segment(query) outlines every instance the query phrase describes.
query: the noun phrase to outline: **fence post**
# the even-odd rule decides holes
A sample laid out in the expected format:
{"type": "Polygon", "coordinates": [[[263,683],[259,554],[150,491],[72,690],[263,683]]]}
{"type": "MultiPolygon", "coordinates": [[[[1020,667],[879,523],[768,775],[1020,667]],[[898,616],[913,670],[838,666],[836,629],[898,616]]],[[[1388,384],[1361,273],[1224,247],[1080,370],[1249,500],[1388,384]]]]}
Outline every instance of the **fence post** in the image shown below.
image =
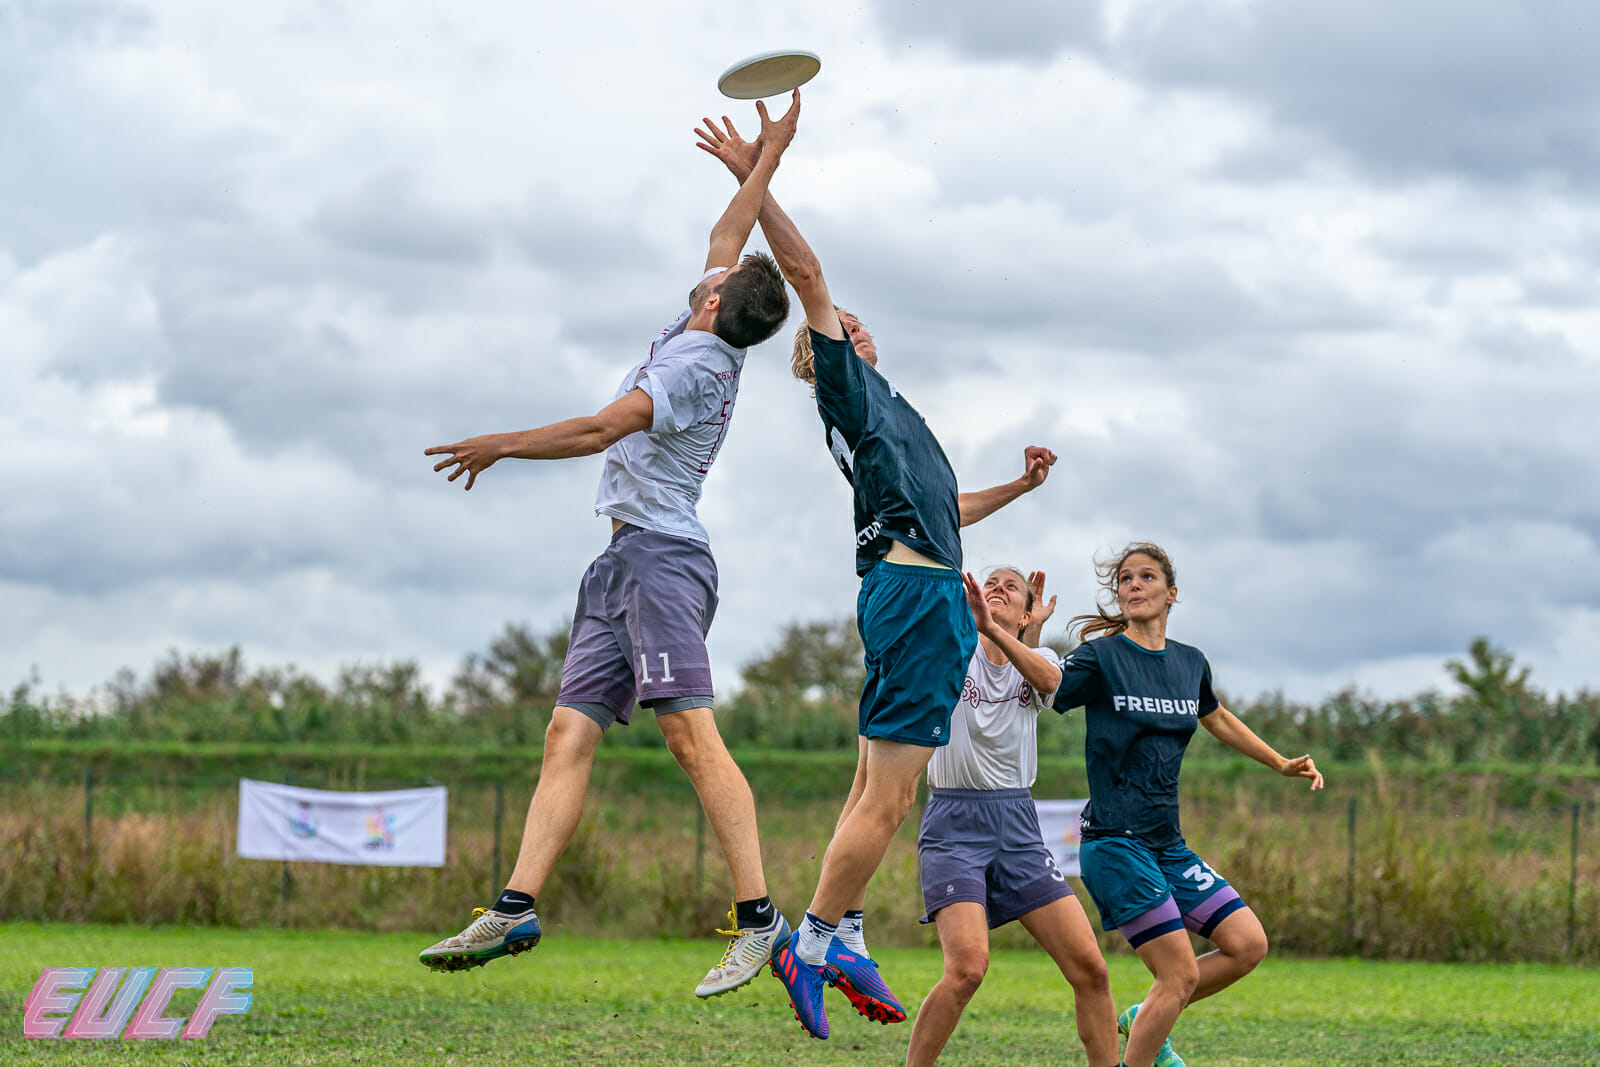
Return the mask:
{"type": "Polygon", "coordinates": [[[85,878],[87,883],[91,885],[93,880],[94,858],[92,839],[94,775],[92,765],[85,768],[85,807],[84,811],[85,833],[85,878]]]}
{"type": "Polygon", "coordinates": [[[498,899],[502,886],[501,877],[502,833],[504,794],[504,779],[496,779],[493,819],[492,883],[490,893],[490,899],[498,899]]]}
{"type": "Polygon", "coordinates": [[[1579,835],[1579,826],[1581,802],[1573,801],[1571,815],[1570,876],[1569,881],[1569,904],[1567,930],[1567,955],[1569,960],[1573,954],[1575,945],[1577,876],[1579,835]]]}
{"type": "MultiPolygon", "coordinates": [[[[291,873],[289,860],[285,858],[282,862],[281,887],[281,902],[286,906],[289,902],[291,894],[291,873]]],[[[285,785],[292,785],[292,774],[285,774],[285,785]]]]}
{"type": "Polygon", "coordinates": [[[1348,799],[1347,816],[1347,859],[1345,940],[1348,947],[1354,949],[1354,916],[1356,851],[1355,846],[1357,798],[1353,795],[1348,799]]]}

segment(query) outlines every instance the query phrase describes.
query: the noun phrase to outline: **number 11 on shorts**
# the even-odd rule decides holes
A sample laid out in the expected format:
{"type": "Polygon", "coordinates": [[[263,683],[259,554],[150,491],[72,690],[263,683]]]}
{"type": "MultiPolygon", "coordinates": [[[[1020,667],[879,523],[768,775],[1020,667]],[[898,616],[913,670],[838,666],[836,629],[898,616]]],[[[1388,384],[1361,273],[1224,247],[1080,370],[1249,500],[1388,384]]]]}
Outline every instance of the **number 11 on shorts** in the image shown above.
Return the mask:
{"type": "Polygon", "coordinates": [[[671,672],[669,656],[668,652],[662,652],[657,654],[661,662],[662,674],[657,680],[650,677],[647,655],[643,653],[640,654],[642,682],[650,685],[653,681],[672,682],[676,680],[671,672]]]}

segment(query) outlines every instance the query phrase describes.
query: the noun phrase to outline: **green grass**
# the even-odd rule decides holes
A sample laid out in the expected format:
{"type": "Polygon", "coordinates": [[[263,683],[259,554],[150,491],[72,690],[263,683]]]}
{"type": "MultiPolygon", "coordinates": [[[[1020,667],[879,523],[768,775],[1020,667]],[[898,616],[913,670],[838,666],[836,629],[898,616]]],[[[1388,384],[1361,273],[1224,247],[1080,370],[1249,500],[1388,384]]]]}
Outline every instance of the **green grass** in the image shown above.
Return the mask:
{"type": "MultiPolygon", "coordinates": [[[[855,1017],[841,997],[828,994],[836,1035],[826,1043],[807,1039],[793,1019],[779,985],[767,975],[725,998],[701,1003],[689,991],[721,948],[716,942],[599,940],[566,936],[559,928],[532,953],[465,974],[435,976],[416,963],[414,954],[434,936],[330,931],[224,930],[16,924],[0,927],[0,1062],[140,1063],[399,1064],[423,1063],[888,1064],[903,1062],[910,1024],[886,1028],[855,1017]],[[25,1041],[18,1037],[23,1002],[44,966],[119,965],[251,966],[254,970],[253,1007],[247,1017],[221,1017],[205,1040],[150,1042],[25,1041]]],[[[1600,1049],[1600,972],[1536,964],[1485,966],[1269,959],[1254,975],[1182,1016],[1173,1043],[1195,1065],[1290,1064],[1593,1064],[1600,1049]]],[[[941,1062],[977,1065],[1085,1062],[1072,1027],[1069,989],[1040,951],[997,950],[988,975],[941,1062]]],[[[942,963],[937,949],[901,948],[879,952],[890,983],[914,1006],[937,979],[942,963]]],[[[1119,1007],[1141,995],[1148,981],[1136,959],[1114,955],[1109,964],[1119,1007]]],[[[195,993],[168,1013],[187,1013],[195,993]]]]}

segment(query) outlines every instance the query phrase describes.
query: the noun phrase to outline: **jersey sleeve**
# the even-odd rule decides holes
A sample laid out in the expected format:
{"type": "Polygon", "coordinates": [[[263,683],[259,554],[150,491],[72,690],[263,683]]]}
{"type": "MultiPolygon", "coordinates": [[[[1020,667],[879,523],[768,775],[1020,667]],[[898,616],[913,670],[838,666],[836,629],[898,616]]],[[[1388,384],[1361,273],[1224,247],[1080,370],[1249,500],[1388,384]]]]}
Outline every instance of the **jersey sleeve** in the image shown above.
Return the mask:
{"type": "Polygon", "coordinates": [[[810,333],[818,404],[825,409],[849,439],[850,446],[854,447],[863,428],[866,390],[865,379],[866,365],[855,352],[849,341],[829,338],[812,329],[810,333]]]}
{"type": "Polygon", "coordinates": [[[1198,717],[1203,717],[1214,711],[1221,705],[1214,693],[1211,670],[1208,662],[1202,653],[1201,657],[1202,667],[1198,697],[1198,717]]]}
{"type": "Polygon", "coordinates": [[[643,368],[636,385],[650,396],[653,405],[651,434],[677,433],[706,420],[722,407],[723,398],[711,374],[694,356],[694,351],[689,345],[668,347],[659,353],[643,368]]]}
{"type": "MultiPolygon", "coordinates": [[[[1033,707],[1040,712],[1051,706],[1055,691],[1048,692],[1033,690],[1033,707]]],[[[1032,649],[1033,654],[1053,665],[1058,665],[1058,658],[1050,649],[1044,648],[1032,649]]]]}
{"type": "Polygon", "coordinates": [[[1063,714],[1074,708],[1087,705],[1099,692],[1102,678],[1095,641],[1081,643],[1061,661],[1062,679],[1052,701],[1053,708],[1063,714]]]}

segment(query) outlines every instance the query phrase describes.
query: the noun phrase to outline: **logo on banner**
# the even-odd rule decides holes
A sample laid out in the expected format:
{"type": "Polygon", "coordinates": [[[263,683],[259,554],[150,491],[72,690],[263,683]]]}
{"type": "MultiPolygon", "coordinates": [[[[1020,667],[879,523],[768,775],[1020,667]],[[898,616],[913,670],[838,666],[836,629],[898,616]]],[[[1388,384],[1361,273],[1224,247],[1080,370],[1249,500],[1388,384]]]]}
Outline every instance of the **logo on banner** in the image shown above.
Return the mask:
{"type": "Polygon", "coordinates": [[[289,820],[291,831],[298,837],[308,839],[316,836],[319,824],[311,809],[309,803],[303,801],[298,804],[298,814],[289,820]]]}
{"type": "Polygon", "coordinates": [[[394,829],[395,817],[393,813],[387,813],[380,804],[366,815],[366,835],[363,844],[366,849],[393,849],[395,845],[394,829]]]}
{"type": "Polygon", "coordinates": [[[252,968],[170,967],[46,967],[23,1005],[23,1034],[24,1038],[136,1039],[205,1038],[220,1015],[245,1015],[252,1005],[252,968]],[[165,1016],[174,993],[181,989],[204,989],[192,1016],[165,1016]]]}

